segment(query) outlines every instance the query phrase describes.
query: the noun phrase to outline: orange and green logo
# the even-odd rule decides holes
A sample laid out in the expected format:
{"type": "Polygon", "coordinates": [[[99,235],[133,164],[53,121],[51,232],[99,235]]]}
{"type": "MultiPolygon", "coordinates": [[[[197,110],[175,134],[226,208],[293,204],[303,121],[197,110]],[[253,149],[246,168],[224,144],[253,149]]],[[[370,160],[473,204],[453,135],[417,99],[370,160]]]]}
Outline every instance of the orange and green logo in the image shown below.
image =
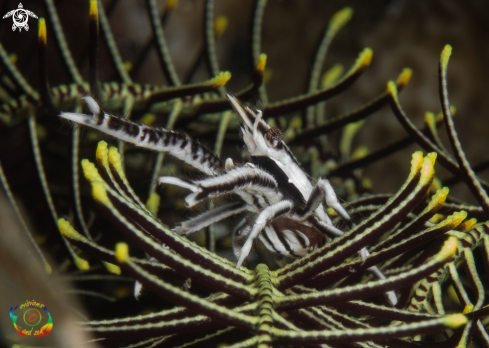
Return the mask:
{"type": "Polygon", "coordinates": [[[23,304],[19,305],[14,308],[10,308],[10,317],[17,332],[22,336],[35,336],[40,337],[49,335],[53,327],[53,322],[50,314],[46,307],[43,303],[33,300],[31,301],[27,301],[23,304]]]}

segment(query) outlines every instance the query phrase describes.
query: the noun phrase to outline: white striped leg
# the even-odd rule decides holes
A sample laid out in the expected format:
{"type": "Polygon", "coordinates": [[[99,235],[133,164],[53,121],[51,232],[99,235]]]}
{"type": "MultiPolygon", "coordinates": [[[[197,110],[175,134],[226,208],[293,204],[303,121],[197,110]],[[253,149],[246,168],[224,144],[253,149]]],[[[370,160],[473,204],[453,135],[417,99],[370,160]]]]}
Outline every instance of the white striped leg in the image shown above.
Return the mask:
{"type": "Polygon", "coordinates": [[[193,181],[193,183],[198,189],[185,198],[186,205],[191,207],[206,199],[240,191],[257,192],[269,200],[276,199],[278,192],[278,188],[276,180],[269,174],[261,169],[248,167],[245,166],[232,169],[224,174],[201,180],[193,181]]]}
{"type": "Polygon", "coordinates": [[[240,202],[236,202],[234,203],[226,204],[205,212],[206,213],[201,214],[181,223],[181,224],[173,229],[176,232],[181,235],[188,235],[209,226],[214,223],[218,222],[232,216],[240,213],[246,210],[246,203],[240,202]]]}
{"type": "Polygon", "coordinates": [[[233,252],[237,260],[239,258],[241,251],[243,243],[242,241],[246,239],[246,238],[249,234],[251,230],[251,226],[247,224],[247,219],[243,218],[234,229],[232,238],[233,252]]]}
{"type": "Polygon", "coordinates": [[[171,155],[187,163],[193,167],[209,175],[217,175],[223,172],[224,165],[220,159],[198,142],[187,135],[162,128],[155,128],[144,125],[140,125],[125,119],[105,113],[92,97],[87,96],[83,98],[93,115],[89,115],[78,113],[61,113],[60,117],[70,120],[79,124],[93,128],[122,140],[129,142],[141,147],[161,152],[167,152],[171,155]]]}
{"type": "MultiPolygon", "coordinates": [[[[322,202],[325,200],[327,205],[332,208],[352,227],[352,222],[349,215],[339,202],[333,188],[328,180],[324,179],[319,179],[316,184],[309,196],[308,200],[305,207],[302,212],[298,213],[298,217],[302,219],[306,219],[315,212],[322,202]]],[[[331,223],[328,217],[327,223],[331,223]]]]}
{"type": "Polygon", "coordinates": [[[260,213],[255,221],[250,233],[249,234],[246,241],[241,249],[239,257],[237,263],[236,268],[239,268],[248,255],[251,249],[253,241],[259,234],[263,229],[268,222],[273,219],[279,216],[289,212],[292,207],[293,207],[293,203],[289,201],[281,201],[277,203],[266,208],[260,213]]]}

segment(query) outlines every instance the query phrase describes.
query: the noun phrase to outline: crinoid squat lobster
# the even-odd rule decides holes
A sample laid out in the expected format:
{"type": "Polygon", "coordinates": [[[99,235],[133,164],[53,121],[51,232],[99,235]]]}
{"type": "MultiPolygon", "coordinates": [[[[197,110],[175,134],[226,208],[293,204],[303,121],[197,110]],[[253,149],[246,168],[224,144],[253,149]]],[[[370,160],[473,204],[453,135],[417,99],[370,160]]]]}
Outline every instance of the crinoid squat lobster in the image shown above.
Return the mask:
{"type": "MultiPolygon", "coordinates": [[[[341,230],[335,227],[325,211],[323,202],[336,211],[349,226],[354,225],[349,215],[339,202],[329,180],[319,178],[314,185],[300,166],[297,160],[282,139],[282,133],[278,128],[272,127],[263,120],[261,111],[254,111],[230,94],[228,99],[243,121],[241,131],[245,146],[244,157],[248,162],[237,166],[230,157],[224,163],[197,141],[184,134],[169,130],[142,125],[105,113],[92,97],[83,97],[93,115],[86,115],[78,113],[61,113],[61,117],[96,129],[138,146],[158,151],[166,152],[208,175],[203,180],[187,180],[171,176],[160,177],[157,183],[175,185],[192,191],[185,199],[186,206],[191,207],[205,200],[231,194],[239,195],[240,201],[220,205],[182,223],[173,230],[181,235],[187,235],[237,214],[246,213],[246,217],[238,224],[233,236],[233,246],[238,269],[250,253],[254,241],[257,237],[273,253],[288,257],[299,258],[321,246],[330,239],[343,234],[341,230]]],[[[378,277],[383,279],[383,273],[375,266],[368,269],[378,277]]],[[[398,301],[393,293],[389,293],[390,302],[394,304],[398,301]]],[[[364,247],[359,253],[364,260],[368,253],[364,247]]]]}

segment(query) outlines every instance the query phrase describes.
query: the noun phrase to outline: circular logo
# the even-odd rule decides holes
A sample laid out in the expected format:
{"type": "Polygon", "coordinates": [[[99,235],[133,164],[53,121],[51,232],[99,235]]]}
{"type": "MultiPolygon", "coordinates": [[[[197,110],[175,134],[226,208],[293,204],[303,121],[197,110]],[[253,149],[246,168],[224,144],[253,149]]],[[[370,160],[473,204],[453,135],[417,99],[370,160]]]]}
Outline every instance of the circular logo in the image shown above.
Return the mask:
{"type": "Polygon", "coordinates": [[[30,326],[34,326],[38,325],[41,321],[42,317],[41,312],[36,309],[31,308],[26,311],[25,311],[23,316],[24,322],[26,325],[30,326]]]}
{"type": "Polygon", "coordinates": [[[25,26],[27,24],[28,20],[28,15],[26,10],[22,9],[16,9],[13,15],[13,20],[16,26],[20,28],[25,26]]]}

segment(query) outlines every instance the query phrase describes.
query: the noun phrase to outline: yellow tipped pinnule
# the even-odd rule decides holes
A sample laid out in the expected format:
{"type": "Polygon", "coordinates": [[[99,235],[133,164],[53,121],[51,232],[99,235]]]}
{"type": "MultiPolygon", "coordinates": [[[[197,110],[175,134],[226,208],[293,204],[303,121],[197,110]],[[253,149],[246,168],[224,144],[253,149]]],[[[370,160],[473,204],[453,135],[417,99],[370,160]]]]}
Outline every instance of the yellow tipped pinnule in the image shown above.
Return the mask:
{"type": "Polygon", "coordinates": [[[98,11],[98,7],[97,0],[90,0],[90,4],[89,15],[92,20],[96,20],[98,23],[98,18],[99,16],[98,11]]]}
{"type": "Polygon", "coordinates": [[[152,192],[149,197],[147,201],[146,205],[148,209],[153,215],[157,216],[158,211],[160,203],[160,197],[157,193],[153,192],[152,192]]]}
{"type": "Polygon", "coordinates": [[[477,219],[473,218],[470,219],[460,224],[457,228],[457,230],[462,231],[467,231],[471,229],[477,222],[477,219]]]}
{"type": "Polygon", "coordinates": [[[431,218],[429,220],[431,223],[436,224],[444,220],[445,218],[446,217],[442,214],[436,213],[438,214],[436,214],[431,218]]]}
{"type": "Polygon", "coordinates": [[[411,68],[404,68],[401,73],[398,77],[395,83],[402,87],[408,84],[412,76],[413,71],[412,70],[411,68]]]}
{"type": "Polygon", "coordinates": [[[430,206],[432,201],[435,206],[442,205],[443,205],[449,192],[449,189],[446,187],[442,187],[444,188],[439,189],[432,197],[430,204],[430,206]]]}
{"type": "Polygon", "coordinates": [[[426,113],[425,111],[425,115],[424,119],[425,123],[431,127],[436,124],[436,117],[434,113],[432,112],[427,111],[426,113]]]}
{"type": "Polygon", "coordinates": [[[330,21],[329,26],[329,30],[336,32],[337,31],[343,27],[351,18],[353,14],[353,9],[350,7],[346,7],[341,10],[335,13],[330,21]]]}
{"type": "Polygon", "coordinates": [[[465,218],[466,220],[467,215],[468,215],[466,211],[460,211],[454,213],[448,217],[446,218],[445,223],[452,225],[453,226],[452,230],[453,229],[460,225],[465,218]]]}
{"type": "Polygon", "coordinates": [[[151,125],[155,122],[157,118],[155,114],[151,113],[145,113],[141,119],[140,118],[139,122],[147,125],[151,125]]]}
{"type": "Polygon", "coordinates": [[[455,253],[457,249],[457,238],[450,236],[447,240],[443,246],[441,250],[436,256],[439,260],[445,260],[455,254],[455,253]]]}
{"type": "Polygon", "coordinates": [[[223,15],[217,17],[214,23],[214,33],[216,38],[220,38],[223,35],[227,28],[229,22],[227,17],[223,15]]]}
{"type": "Polygon", "coordinates": [[[174,8],[178,4],[178,0],[167,0],[166,5],[166,9],[170,10],[174,8]]]}
{"type": "Polygon", "coordinates": [[[424,185],[429,182],[430,184],[434,177],[435,172],[434,169],[434,164],[436,156],[429,156],[433,154],[432,153],[425,156],[422,166],[421,170],[420,185],[424,185]]]}
{"type": "Polygon", "coordinates": [[[450,105],[450,110],[452,114],[452,116],[454,116],[457,110],[455,106],[454,105],[450,105]]]}
{"type": "Polygon", "coordinates": [[[463,312],[465,314],[472,312],[474,308],[474,305],[472,304],[467,304],[464,309],[463,312]]]}
{"type": "Polygon", "coordinates": [[[98,171],[94,164],[89,161],[90,160],[84,159],[81,162],[82,167],[85,178],[89,181],[103,181],[103,180],[98,172],[98,171]]]}
{"type": "Polygon", "coordinates": [[[59,231],[60,231],[62,235],[68,238],[68,239],[81,241],[85,240],[85,237],[84,237],[73,228],[69,222],[62,218],[59,218],[57,222],[59,231]]]}
{"type": "Polygon", "coordinates": [[[440,63],[443,71],[447,69],[448,62],[452,52],[452,48],[450,45],[446,45],[443,50],[441,54],[440,61],[440,63]]]}
{"type": "Polygon", "coordinates": [[[121,242],[116,244],[115,253],[116,258],[118,262],[123,263],[125,263],[129,257],[128,245],[125,243],[121,242]]]}
{"type": "Polygon", "coordinates": [[[109,207],[112,207],[112,204],[108,197],[107,192],[105,188],[101,182],[92,182],[92,195],[95,200],[109,207]]]}
{"type": "Polygon", "coordinates": [[[411,170],[409,176],[409,178],[413,177],[420,169],[424,159],[422,151],[415,151],[417,152],[413,153],[411,163],[411,170]]]}
{"type": "Polygon", "coordinates": [[[98,143],[96,151],[96,157],[99,162],[105,165],[106,162],[107,164],[108,150],[108,144],[104,141],[103,140],[98,143]]]}
{"type": "Polygon", "coordinates": [[[256,70],[262,73],[264,72],[266,66],[267,56],[265,53],[260,53],[258,61],[256,65],[256,70]]]}
{"type": "Polygon", "coordinates": [[[387,93],[393,97],[396,102],[398,101],[398,92],[396,84],[392,81],[389,81],[387,85],[387,93]]]}
{"type": "Polygon", "coordinates": [[[437,177],[436,176],[433,180],[433,181],[430,188],[431,191],[435,191],[435,192],[442,189],[443,188],[442,183],[442,181],[437,177]]]}
{"type": "Polygon", "coordinates": [[[109,150],[108,155],[109,161],[112,166],[113,170],[114,169],[121,179],[125,180],[125,174],[122,167],[121,156],[116,147],[110,147],[109,150]]]}
{"type": "Polygon", "coordinates": [[[431,152],[433,153],[428,153],[426,157],[430,159],[432,163],[433,167],[436,161],[437,155],[437,153],[435,152],[431,152]]]}
{"type": "Polygon", "coordinates": [[[130,72],[132,68],[133,67],[132,62],[128,61],[126,61],[123,63],[123,67],[126,72],[130,72]]]}
{"type": "Polygon", "coordinates": [[[83,271],[88,270],[89,270],[90,267],[88,261],[84,260],[86,259],[81,258],[76,255],[74,255],[73,258],[74,262],[78,269],[83,271]]]}
{"type": "Polygon", "coordinates": [[[121,270],[120,267],[111,263],[105,262],[103,262],[104,265],[107,270],[108,271],[113,274],[119,275],[121,274],[121,270]]]}
{"type": "Polygon", "coordinates": [[[321,86],[322,88],[326,88],[330,86],[336,82],[342,75],[344,71],[344,69],[343,65],[338,63],[334,65],[323,74],[321,81],[321,86]]]}
{"type": "Polygon", "coordinates": [[[18,57],[15,53],[10,53],[8,57],[10,62],[15,65],[17,63],[18,57]]]}
{"type": "Polygon", "coordinates": [[[209,81],[211,85],[215,87],[216,88],[218,88],[225,85],[230,79],[231,77],[231,73],[228,71],[222,71],[224,72],[220,72],[219,74],[209,81]]]}
{"type": "Polygon", "coordinates": [[[454,315],[449,315],[443,318],[443,324],[447,326],[454,329],[466,324],[468,321],[467,317],[462,314],[452,314],[454,315]]]}
{"type": "Polygon", "coordinates": [[[356,68],[368,67],[370,65],[373,55],[373,51],[372,49],[367,47],[361,52],[356,62],[355,67],[356,68]]]}
{"type": "Polygon", "coordinates": [[[46,28],[45,19],[41,17],[38,22],[38,40],[45,45],[46,45],[47,41],[47,33],[46,28]]]}

